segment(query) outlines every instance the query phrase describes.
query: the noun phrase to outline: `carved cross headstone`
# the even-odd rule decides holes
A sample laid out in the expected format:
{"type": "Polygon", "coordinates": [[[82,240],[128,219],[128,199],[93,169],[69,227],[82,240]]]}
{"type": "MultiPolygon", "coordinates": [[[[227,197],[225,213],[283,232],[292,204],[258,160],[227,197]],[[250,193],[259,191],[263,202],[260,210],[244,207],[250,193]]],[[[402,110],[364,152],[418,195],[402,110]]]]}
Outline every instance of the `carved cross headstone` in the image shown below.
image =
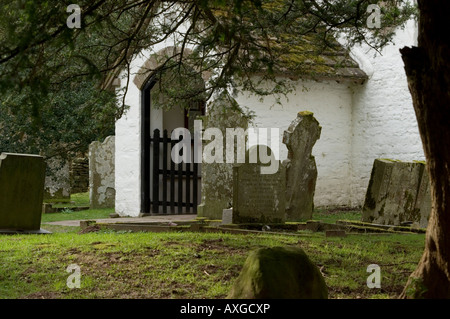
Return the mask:
{"type": "Polygon", "coordinates": [[[313,146],[320,137],[321,131],[321,127],[311,112],[299,112],[296,118],[284,133],[283,138],[283,143],[288,147],[288,159],[286,162],[286,219],[289,221],[311,219],[314,207],[313,200],[317,176],[317,169],[314,156],[311,155],[313,146]]]}

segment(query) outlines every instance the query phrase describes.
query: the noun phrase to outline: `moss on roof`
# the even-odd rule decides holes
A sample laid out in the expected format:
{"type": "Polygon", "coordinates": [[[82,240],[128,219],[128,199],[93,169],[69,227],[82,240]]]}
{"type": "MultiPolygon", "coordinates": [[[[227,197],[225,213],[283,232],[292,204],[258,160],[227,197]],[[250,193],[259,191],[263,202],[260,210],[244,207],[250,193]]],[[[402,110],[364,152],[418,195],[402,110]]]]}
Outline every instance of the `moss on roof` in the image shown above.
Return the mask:
{"type": "MultiPolygon", "coordinates": [[[[279,75],[284,75],[290,77],[321,79],[347,79],[359,82],[363,82],[368,78],[364,71],[360,69],[358,63],[351,58],[348,51],[339,43],[334,38],[327,36],[326,42],[327,46],[323,40],[323,34],[311,32],[304,32],[307,34],[300,34],[300,31],[292,28],[290,32],[279,34],[279,30],[267,35],[266,39],[261,39],[261,45],[264,47],[270,47],[270,52],[271,56],[270,61],[274,61],[273,71],[279,75]]],[[[283,12],[286,2],[281,0],[263,0],[261,4],[263,11],[275,14],[283,12]]],[[[221,9],[214,10],[214,14],[218,20],[225,24],[229,24],[233,17],[233,11],[221,9]]],[[[249,13],[241,22],[250,25],[254,24],[253,19],[258,20],[258,10],[253,11],[247,8],[249,13]]],[[[259,73],[266,72],[262,68],[259,73]]],[[[266,30],[269,34],[272,30],[266,30]]],[[[320,29],[319,25],[316,29],[320,29]]]]}
{"type": "Polygon", "coordinates": [[[331,47],[322,48],[307,36],[303,36],[299,37],[294,34],[282,34],[273,44],[273,54],[276,55],[276,72],[292,76],[304,77],[320,79],[327,78],[340,79],[349,79],[363,81],[367,79],[367,75],[361,70],[356,62],[350,57],[349,52],[342,47],[338,42],[334,40],[331,47]]]}

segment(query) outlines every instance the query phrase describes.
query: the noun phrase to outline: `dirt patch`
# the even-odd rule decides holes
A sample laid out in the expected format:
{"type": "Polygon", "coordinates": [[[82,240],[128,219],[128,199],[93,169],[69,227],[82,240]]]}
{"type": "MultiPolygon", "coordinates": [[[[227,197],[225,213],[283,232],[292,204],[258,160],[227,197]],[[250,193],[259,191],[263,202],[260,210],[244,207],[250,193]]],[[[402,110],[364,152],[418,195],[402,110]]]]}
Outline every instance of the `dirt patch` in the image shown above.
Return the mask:
{"type": "Polygon", "coordinates": [[[232,247],[228,246],[225,244],[221,244],[219,243],[224,241],[213,240],[209,240],[211,241],[204,241],[200,244],[195,245],[197,246],[196,248],[198,252],[203,251],[214,250],[216,254],[217,253],[242,254],[243,254],[247,252],[245,249],[232,247]]]}
{"type": "Polygon", "coordinates": [[[81,250],[78,248],[71,248],[67,250],[67,253],[73,255],[75,255],[81,253],[81,250]]]}
{"type": "Polygon", "coordinates": [[[152,247],[145,247],[144,254],[145,255],[149,257],[153,257],[160,254],[162,252],[158,249],[156,249],[152,247]]]}
{"type": "Polygon", "coordinates": [[[228,268],[220,278],[220,280],[223,282],[227,282],[236,279],[239,275],[242,269],[242,266],[244,265],[233,265],[232,267],[228,268]]]}
{"type": "Polygon", "coordinates": [[[31,277],[31,275],[37,273],[36,269],[34,267],[30,267],[23,271],[20,276],[21,278],[21,279],[28,283],[30,283],[32,282],[31,277]]]}
{"type": "Polygon", "coordinates": [[[56,292],[40,291],[41,292],[37,292],[27,295],[19,299],[60,299],[62,298],[61,294],[56,292]]]}
{"type": "Polygon", "coordinates": [[[89,226],[79,231],[78,234],[84,234],[88,233],[97,232],[101,230],[100,226],[96,225],[93,225],[89,226]]]}

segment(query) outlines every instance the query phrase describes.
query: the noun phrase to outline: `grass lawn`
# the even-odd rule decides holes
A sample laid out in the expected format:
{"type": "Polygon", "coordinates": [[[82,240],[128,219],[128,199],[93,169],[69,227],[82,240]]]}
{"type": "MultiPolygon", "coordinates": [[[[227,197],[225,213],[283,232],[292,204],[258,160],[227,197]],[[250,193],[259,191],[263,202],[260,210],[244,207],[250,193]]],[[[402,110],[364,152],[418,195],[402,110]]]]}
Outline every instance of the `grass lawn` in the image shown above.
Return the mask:
{"type": "MultiPolygon", "coordinates": [[[[77,220],[98,219],[102,219],[109,218],[110,213],[114,213],[114,208],[108,209],[98,209],[86,210],[75,212],[68,209],[64,212],[47,214],[43,214],[41,220],[43,223],[50,222],[68,220],[77,220]]],[[[44,225],[43,228],[48,228],[47,225],[44,225]]]]}
{"type": "Polygon", "coordinates": [[[85,193],[71,194],[70,201],[74,203],[63,203],[53,204],[52,206],[56,208],[66,208],[64,211],[59,213],[43,214],[41,220],[43,223],[56,221],[69,220],[101,219],[108,218],[111,213],[114,213],[114,209],[92,209],[75,212],[71,208],[82,206],[89,207],[90,203],[89,198],[89,193],[87,192],[85,193]]]}
{"type": "Polygon", "coordinates": [[[318,220],[327,223],[334,223],[338,220],[352,220],[361,221],[361,212],[355,209],[344,210],[334,209],[316,209],[313,214],[313,218],[314,220],[318,220]]]}
{"type": "Polygon", "coordinates": [[[78,234],[79,228],[45,225],[45,229],[53,231],[52,235],[0,235],[0,298],[209,298],[224,298],[237,277],[250,250],[262,247],[285,245],[301,246],[321,271],[329,288],[329,298],[395,298],[401,291],[407,279],[419,260],[424,246],[424,235],[411,234],[369,235],[350,235],[345,238],[327,238],[321,233],[304,232],[299,236],[275,235],[245,235],[190,233],[135,233],[104,231],[94,233],[78,234]],[[381,268],[381,289],[369,289],[365,283],[369,274],[366,270],[369,264],[378,264],[381,268]],[[70,264],[77,264],[81,271],[81,288],[69,289],[66,284],[69,274],[66,270],[70,264]]]}
{"type": "Polygon", "coordinates": [[[58,208],[82,206],[87,206],[88,208],[90,204],[89,193],[90,192],[84,192],[86,193],[81,193],[71,194],[70,199],[61,199],[63,200],[54,199],[44,200],[44,202],[53,203],[52,207],[58,208]]]}
{"type": "MultiPolygon", "coordinates": [[[[292,245],[302,247],[321,271],[329,288],[329,298],[394,298],[399,295],[408,278],[420,259],[424,246],[424,234],[388,234],[384,235],[352,234],[344,238],[326,238],[323,233],[301,232],[296,236],[260,234],[250,234],[246,235],[184,232],[158,233],[143,233],[115,232],[108,230],[83,234],[79,233],[80,228],[43,224],[42,228],[54,232],[49,235],[0,235],[0,298],[152,298],[225,298],[240,271],[249,251],[262,247],[292,245]],[[369,289],[365,283],[369,274],[366,267],[377,263],[381,268],[381,288],[369,289]],[[65,270],[72,264],[79,265],[81,273],[81,287],[72,289],[66,285],[70,273],[65,270]]],[[[113,209],[90,210],[73,212],[69,209],[62,213],[42,215],[42,223],[59,220],[108,218],[113,209]]],[[[312,219],[333,223],[339,219],[360,220],[360,213],[356,211],[317,210],[312,219]]],[[[89,194],[71,195],[75,206],[87,206],[89,194]]]]}

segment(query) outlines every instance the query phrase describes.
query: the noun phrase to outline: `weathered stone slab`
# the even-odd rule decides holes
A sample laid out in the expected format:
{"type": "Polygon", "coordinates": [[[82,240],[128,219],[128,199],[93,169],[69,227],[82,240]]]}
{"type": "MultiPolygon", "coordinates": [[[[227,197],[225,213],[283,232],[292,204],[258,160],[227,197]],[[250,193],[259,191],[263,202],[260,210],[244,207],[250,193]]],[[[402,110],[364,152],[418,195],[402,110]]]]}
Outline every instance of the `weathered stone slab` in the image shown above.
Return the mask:
{"type": "Polygon", "coordinates": [[[240,274],[227,297],[233,299],[328,299],[328,289],[322,275],[316,265],[314,265],[303,250],[297,247],[274,247],[272,248],[262,248],[250,253],[246,261],[240,274]]]}
{"type": "Polygon", "coordinates": [[[411,222],[417,224],[421,227],[426,227],[431,206],[431,202],[428,187],[429,182],[425,164],[421,162],[405,162],[381,159],[375,159],[367,191],[363,209],[362,221],[387,225],[400,225],[406,222],[411,222]]]}
{"type": "Polygon", "coordinates": [[[47,214],[54,213],[58,212],[57,209],[53,208],[53,205],[50,203],[43,203],[42,212],[43,214],[47,214]]]}
{"type": "Polygon", "coordinates": [[[232,224],[233,222],[233,209],[231,208],[227,209],[224,209],[222,215],[222,219],[221,224],[225,225],[232,224]]]}
{"type": "Polygon", "coordinates": [[[79,157],[74,159],[71,163],[70,175],[71,187],[71,194],[89,192],[89,161],[88,157],[79,157]]]}
{"type": "Polygon", "coordinates": [[[110,136],[105,139],[103,143],[96,141],[90,144],[89,149],[89,172],[90,206],[91,209],[105,208],[113,208],[115,205],[115,136],[110,136]]]}
{"type": "Polygon", "coordinates": [[[42,156],[23,154],[1,153],[0,158],[0,232],[7,232],[25,231],[32,232],[40,232],[40,228],[42,211],[46,165],[42,156]]]}
{"type": "MultiPolygon", "coordinates": [[[[200,217],[206,217],[209,219],[221,219],[222,215],[223,209],[231,208],[233,196],[233,167],[234,163],[226,162],[226,128],[241,128],[246,131],[248,124],[248,120],[243,115],[243,113],[238,104],[229,94],[224,93],[220,96],[208,107],[208,111],[203,123],[205,130],[209,128],[216,128],[223,133],[221,142],[223,146],[223,163],[214,162],[210,163],[203,162],[201,166],[201,203],[198,207],[197,215],[200,217]]],[[[237,145],[235,145],[234,159],[237,160],[237,145]]],[[[203,141],[203,150],[205,150],[205,145],[209,141],[203,141]]]]}
{"type": "Polygon", "coordinates": [[[283,136],[283,143],[288,147],[288,159],[286,162],[286,219],[289,221],[294,221],[311,219],[314,207],[314,197],[317,174],[317,169],[314,156],[311,155],[313,146],[320,137],[321,131],[321,127],[311,112],[299,112],[296,118],[285,132],[283,136]]]}
{"type": "Polygon", "coordinates": [[[432,203],[431,202],[431,198],[429,178],[428,172],[425,165],[422,177],[419,187],[416,200],[415,206],[416,212],[417,210],[420,217],[416,217],[414,221],[416,226],[422,228],[426,228],[428,224],[428,220],[431,212],[432,203]]]}
{"type": "Polygon", "coordinates": [[[47,169],[45,178],[44,199],[70,199],[71,192],[70,171],[70,167],[69,162],[63,159],[56,157],[46,160],[47,169]]]}
{"type": "Polygon", "coordinates": [[[286,172],[284,166],[278,164],[279,170],[273,174],[261,174],[261,168],[269,165],[275,161],[273,154],[267,146],[263,145],[258,145],[251,148],[247,151],[246,162],[242,164],[236,164],[233,169],[233,223],[280,223],[285,221],[285,191],[286,172]],[[268,164],[256,163],[249,163],[249,158],[252,152],[256,151],[271,155],[271,160],[268,164]]]}

